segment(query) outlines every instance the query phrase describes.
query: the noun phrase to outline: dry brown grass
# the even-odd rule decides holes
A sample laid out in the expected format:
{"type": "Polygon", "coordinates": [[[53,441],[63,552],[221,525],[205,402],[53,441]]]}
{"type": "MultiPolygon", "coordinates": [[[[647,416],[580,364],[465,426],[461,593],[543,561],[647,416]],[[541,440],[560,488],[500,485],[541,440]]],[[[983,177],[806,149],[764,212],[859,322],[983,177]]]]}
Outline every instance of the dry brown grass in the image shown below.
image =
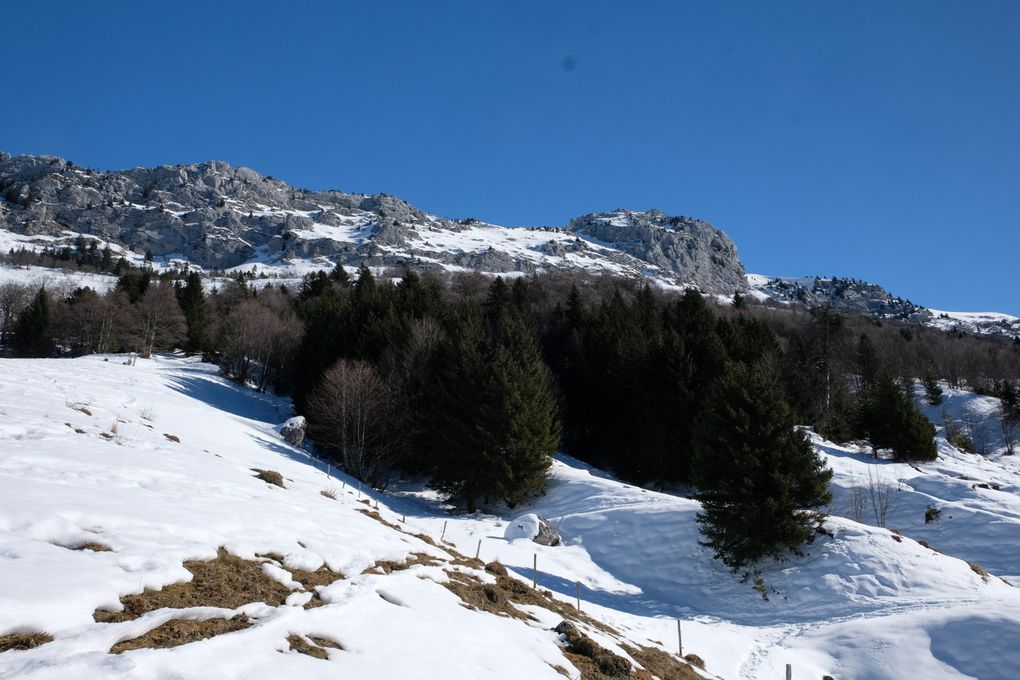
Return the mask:
{"type": "Polygon", "coordinates": [[[986,583],[989,581],[989,575],[978,562],[969,562],[968,565],[973,572],[981,577],[982,581],[986,583]]]}
{"type": "Polygon", "coordinates": [[[357,511],[362,514],[371,518],[395,530],[403,532],[403,530],[399,526],[384,519],[377,511],[363,508],[358,508],[357,511]]]}
{"type": "Polygon", "coordinates": [[[331,639],[309,635],[308,638],[317,645],[324,648],[331,648],[341,650],[345,649],[340,643],[331,639]]]}
{"type": "Polygon", "coordinates": [[[178,436],[172,434],[164,433],[163,436],[169,441],[176,443],[180,443],[180,440],[178,436]]]}
{"type": "Polygon", "coordinates": [[[602,680],[606,678],[631,678],[631,663],[622,657],[600,646],[591,639],[579,631],[571,624],[565,622],[556,627],[556,631],[563,635],[566,645],[564,655],[581,673],[582,680],[602,680]]]}
{"type": "Polygon", "coordinates": [[[513,606],[510,601],[507,592],[497,585],[484,583],[475,577],[464,573],[455,571],[447,572],[450,579],[444,586],[459,597],[469,609],[485,611],[493,614],[526,620],[534,620],[531,616],[513,606]]]}
{"type": "Polygon", "coordinates": [[[337,499],[337,491],[334,487],[329,489],[320,490],[320,494],[325,497],[335,500],[337,499]]]}
{"type": "Polygon", "coordinates": [[[117,643],[110,650],[110,654],[119,654],[126,651],[143,648],[161,649],[175,647],[210,638],[219,635],[244,629],[251,625],[247,616],[240,614],[229,619],[219,618],[200,621],[173,619],[151,630],[139,637],[117,643]]]}
{"type": "Polygon", "coordinates": [[[312,591],[318,586],[327,586],[335,582],[344,578],[342,573],[331,570],[326,564],[313,571],[308,571],[299,569],[283,567],[290,571],[294,579],[303,585],[306,590],[312,591]]]}
{"type": "Polygon", "coordinates": [[[255,477],[265,482],[282,488],[287,488],[284,486],[282,474],[276,471],[252,468],[252,471],[257,473],[255,477]]]}
{"type": "Polygon", "coordinates": [[[684,660],[689,664],[703,670],[705,669],[705,663],[703,659],[696,654],[691,653],[684,656],[684,660]]]}
{"type": "Polygon", "coordinates": [[[704,670],[704,662],[695,655],[687,655],[694,660],[699,661],[700,665],[688,661],[686,657],[683,661],[660,649],[642,646],[634,647],[622,645],[623,649],[639,664],[661,680],[697,680],[702,677],[690,667],[697,666],[704,670]]]}
{"type": "Polygon", "coordinates": [[[113,550],[108,546],[96,541],[88,541],[72,548],[73,550],[80,551],[103,552],[110,552],[113,550]]]}
{"type": "Polygon", "coordinates": [[[227,553],[225,549],[220,548],[216,559],[207,561],[188,561],[183,564],[195,576],[190,582],[173,584],[163,588],[120,598],[124,611],[116,612],[97,610],[93,613],[96,622],[116,622],[134,619],[148,612],[163,608],[214,607],[233,609],[252,602],[263,602],[272,606],[282,605],[290,592],[287,588],[265,574],[258,562],[246,560],[227,553]]]}
{"type": "Polygon", "coordinates": [[[72,404],[67,404],[69,408],[80,412],[88,416],[92,416],[93,415],[91,411],[86,404],[78,403],[70,403],[72,404]]]}
{"type": "Polygon", "coordinates": [[[46,633],[42,632],[36,632],[32,633],[16,633],[0,636],[0,653],[15,650],[29,650],[52,641],[53,637],[46,633]]]}
{"type": "Polygon", "coordinates": [[[415,566],[435,566],[441,563],[439,561],[426,553],[417,552],[412,554],[402,562],[383,560],[378,561],[371,566],[365,569],[362,573],[381,573],[387,575],[395,571],[400,571],[408,569],[415,566]]]}

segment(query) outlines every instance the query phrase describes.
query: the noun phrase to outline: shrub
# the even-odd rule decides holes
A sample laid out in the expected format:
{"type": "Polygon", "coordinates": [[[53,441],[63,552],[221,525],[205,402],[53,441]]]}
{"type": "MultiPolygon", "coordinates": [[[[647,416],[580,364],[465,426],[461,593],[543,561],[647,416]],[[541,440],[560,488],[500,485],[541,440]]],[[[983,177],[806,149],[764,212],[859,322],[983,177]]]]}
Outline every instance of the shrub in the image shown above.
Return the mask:
{"type": "Polygon", "coordinates": [[[286,488],[284,485],[281,473],[271,470],[253,469],[253,471],[257,473],[255,476],[265,482],[282,488],[286,488]]]}
{"type": "Polygon", "coordinates": [[[939,521],[941,518],[941,509],[933,505],[929,505],[925,511],[924,517],[925,521],[925,524],[930,524],[930,523],[939,521]]]}

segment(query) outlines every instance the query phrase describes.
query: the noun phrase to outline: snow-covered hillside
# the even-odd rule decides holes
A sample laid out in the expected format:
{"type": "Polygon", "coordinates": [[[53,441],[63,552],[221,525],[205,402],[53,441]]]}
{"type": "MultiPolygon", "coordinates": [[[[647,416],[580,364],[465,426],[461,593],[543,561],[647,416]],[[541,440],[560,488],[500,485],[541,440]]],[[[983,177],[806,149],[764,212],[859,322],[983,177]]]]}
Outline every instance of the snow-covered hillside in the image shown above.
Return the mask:
{"type": "Polygon", "coordinates": [[[857,479],[894,480],[896,498],[885,523],[904,534],[833,516],[805,556],[763,567],[763,589],[769,600],[718,564],[698,543],[696,501],[623,484],[568,457],[554,462],[548,493],[526,509],[551,519],[566,543],[553,548],[503,537],[513,516],[453,515],[434,494],[408,481],[381,493],[362,490],[282,440],[274,427],[289,415],[288,404],[236,387],[196,360],[165,356],[128,366],[116,356],[60,360],[3,360],[0,368],[0,634],[46,632],[54,639],[33,649],[0,653],[0,678],[177,677],[537,678],[580,677],[553,627],[569,614],[578,591],[587,618],[575,623],[598,644],[637,665],[638,648],[676,651],[676,618],[681,621],[685,651],[702,657],[708,677],[776,679],[790,663],[797,678],[1013,678],[1020,663],[1020,592],[997,577],[1020,575],[1020,564],[1009,548],[1020,543],[1018,475],[1008,463],[958,453],[943,443],[938,462],[918,467],[873,461],[867,455],[815,440],[836,473],[834,513],[852,517],[844,506],[857,479]],[[119,615],[120,598],[192,579],[197,560],[210,560],[219,556],[250,567],[281,593],[221,601],[194,576],[196,598],[168,610],[126,597],[127,612],[119,615]],[[497,579],[477,567],[498,559],[529,584],[536,559],[538,587],[554,595],[508,606],[532,620],[469,609],[451,588],[478,588],[497,579]],[[111,648],[155,629],[203,620],[240,621],[238,630],[170,649],[138,649],[110,655],[111,648]],[[255,469],[281,472],[284,488],[257,479],[255,469]],[[924,511],[932,503],[941,508],[941,520],[925,526],[924,511]]]}

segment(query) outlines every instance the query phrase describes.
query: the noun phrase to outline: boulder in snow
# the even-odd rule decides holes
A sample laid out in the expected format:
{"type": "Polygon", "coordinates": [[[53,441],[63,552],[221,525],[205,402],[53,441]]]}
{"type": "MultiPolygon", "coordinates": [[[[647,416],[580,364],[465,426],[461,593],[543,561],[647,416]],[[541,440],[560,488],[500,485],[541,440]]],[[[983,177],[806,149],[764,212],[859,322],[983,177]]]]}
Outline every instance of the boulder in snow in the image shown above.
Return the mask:
{"type": "Polygon", "coordinates": [[[548,521],[532,513],[521,516],[508,523],[503,536],[509,541],[522,538],[528,539],[542,545],[555,546],[561,544],[561,537],[548,521]]]}
{"type": "Polygon", "coordinates": [[[289,419],[282,424],[279,429],[280,435],[290,444],[294,446],[301,446],[305,436],[307,425],[305,418],[302,416],[296,416],[289,419]]]}

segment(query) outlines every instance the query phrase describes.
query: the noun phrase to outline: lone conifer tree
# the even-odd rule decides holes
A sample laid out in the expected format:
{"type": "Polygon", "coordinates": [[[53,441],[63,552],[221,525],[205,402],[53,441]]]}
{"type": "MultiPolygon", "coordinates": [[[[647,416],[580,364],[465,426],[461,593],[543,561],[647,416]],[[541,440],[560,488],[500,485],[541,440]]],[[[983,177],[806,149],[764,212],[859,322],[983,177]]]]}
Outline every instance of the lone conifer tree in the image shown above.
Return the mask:
{"type": "Polygon", "coordinates": [[[44,287],[41,287],[29,305],[22,312],[18,318],[14,331],[14,335],[12,343],[15,355],[21,357],[49,357],[53,347],[52,332],[52,325],[49,308],[49,297],[44,287]]]}
{"type": "Polygon", "coordinates": [[[772,370],[765,359],[751,367],[732,364],[713,388],[695,430],[693,472],[704,511],[698,517],[705,544],[732,570],[740,570],[766,557],[781,557],[789,551],[800,555],[800,546],[811,539],[821,519],[816,509],[831,501],[828,485],[832,473],[813,449],[804,434],[795,429],[793,413],[783,399],[772,370]]]}

